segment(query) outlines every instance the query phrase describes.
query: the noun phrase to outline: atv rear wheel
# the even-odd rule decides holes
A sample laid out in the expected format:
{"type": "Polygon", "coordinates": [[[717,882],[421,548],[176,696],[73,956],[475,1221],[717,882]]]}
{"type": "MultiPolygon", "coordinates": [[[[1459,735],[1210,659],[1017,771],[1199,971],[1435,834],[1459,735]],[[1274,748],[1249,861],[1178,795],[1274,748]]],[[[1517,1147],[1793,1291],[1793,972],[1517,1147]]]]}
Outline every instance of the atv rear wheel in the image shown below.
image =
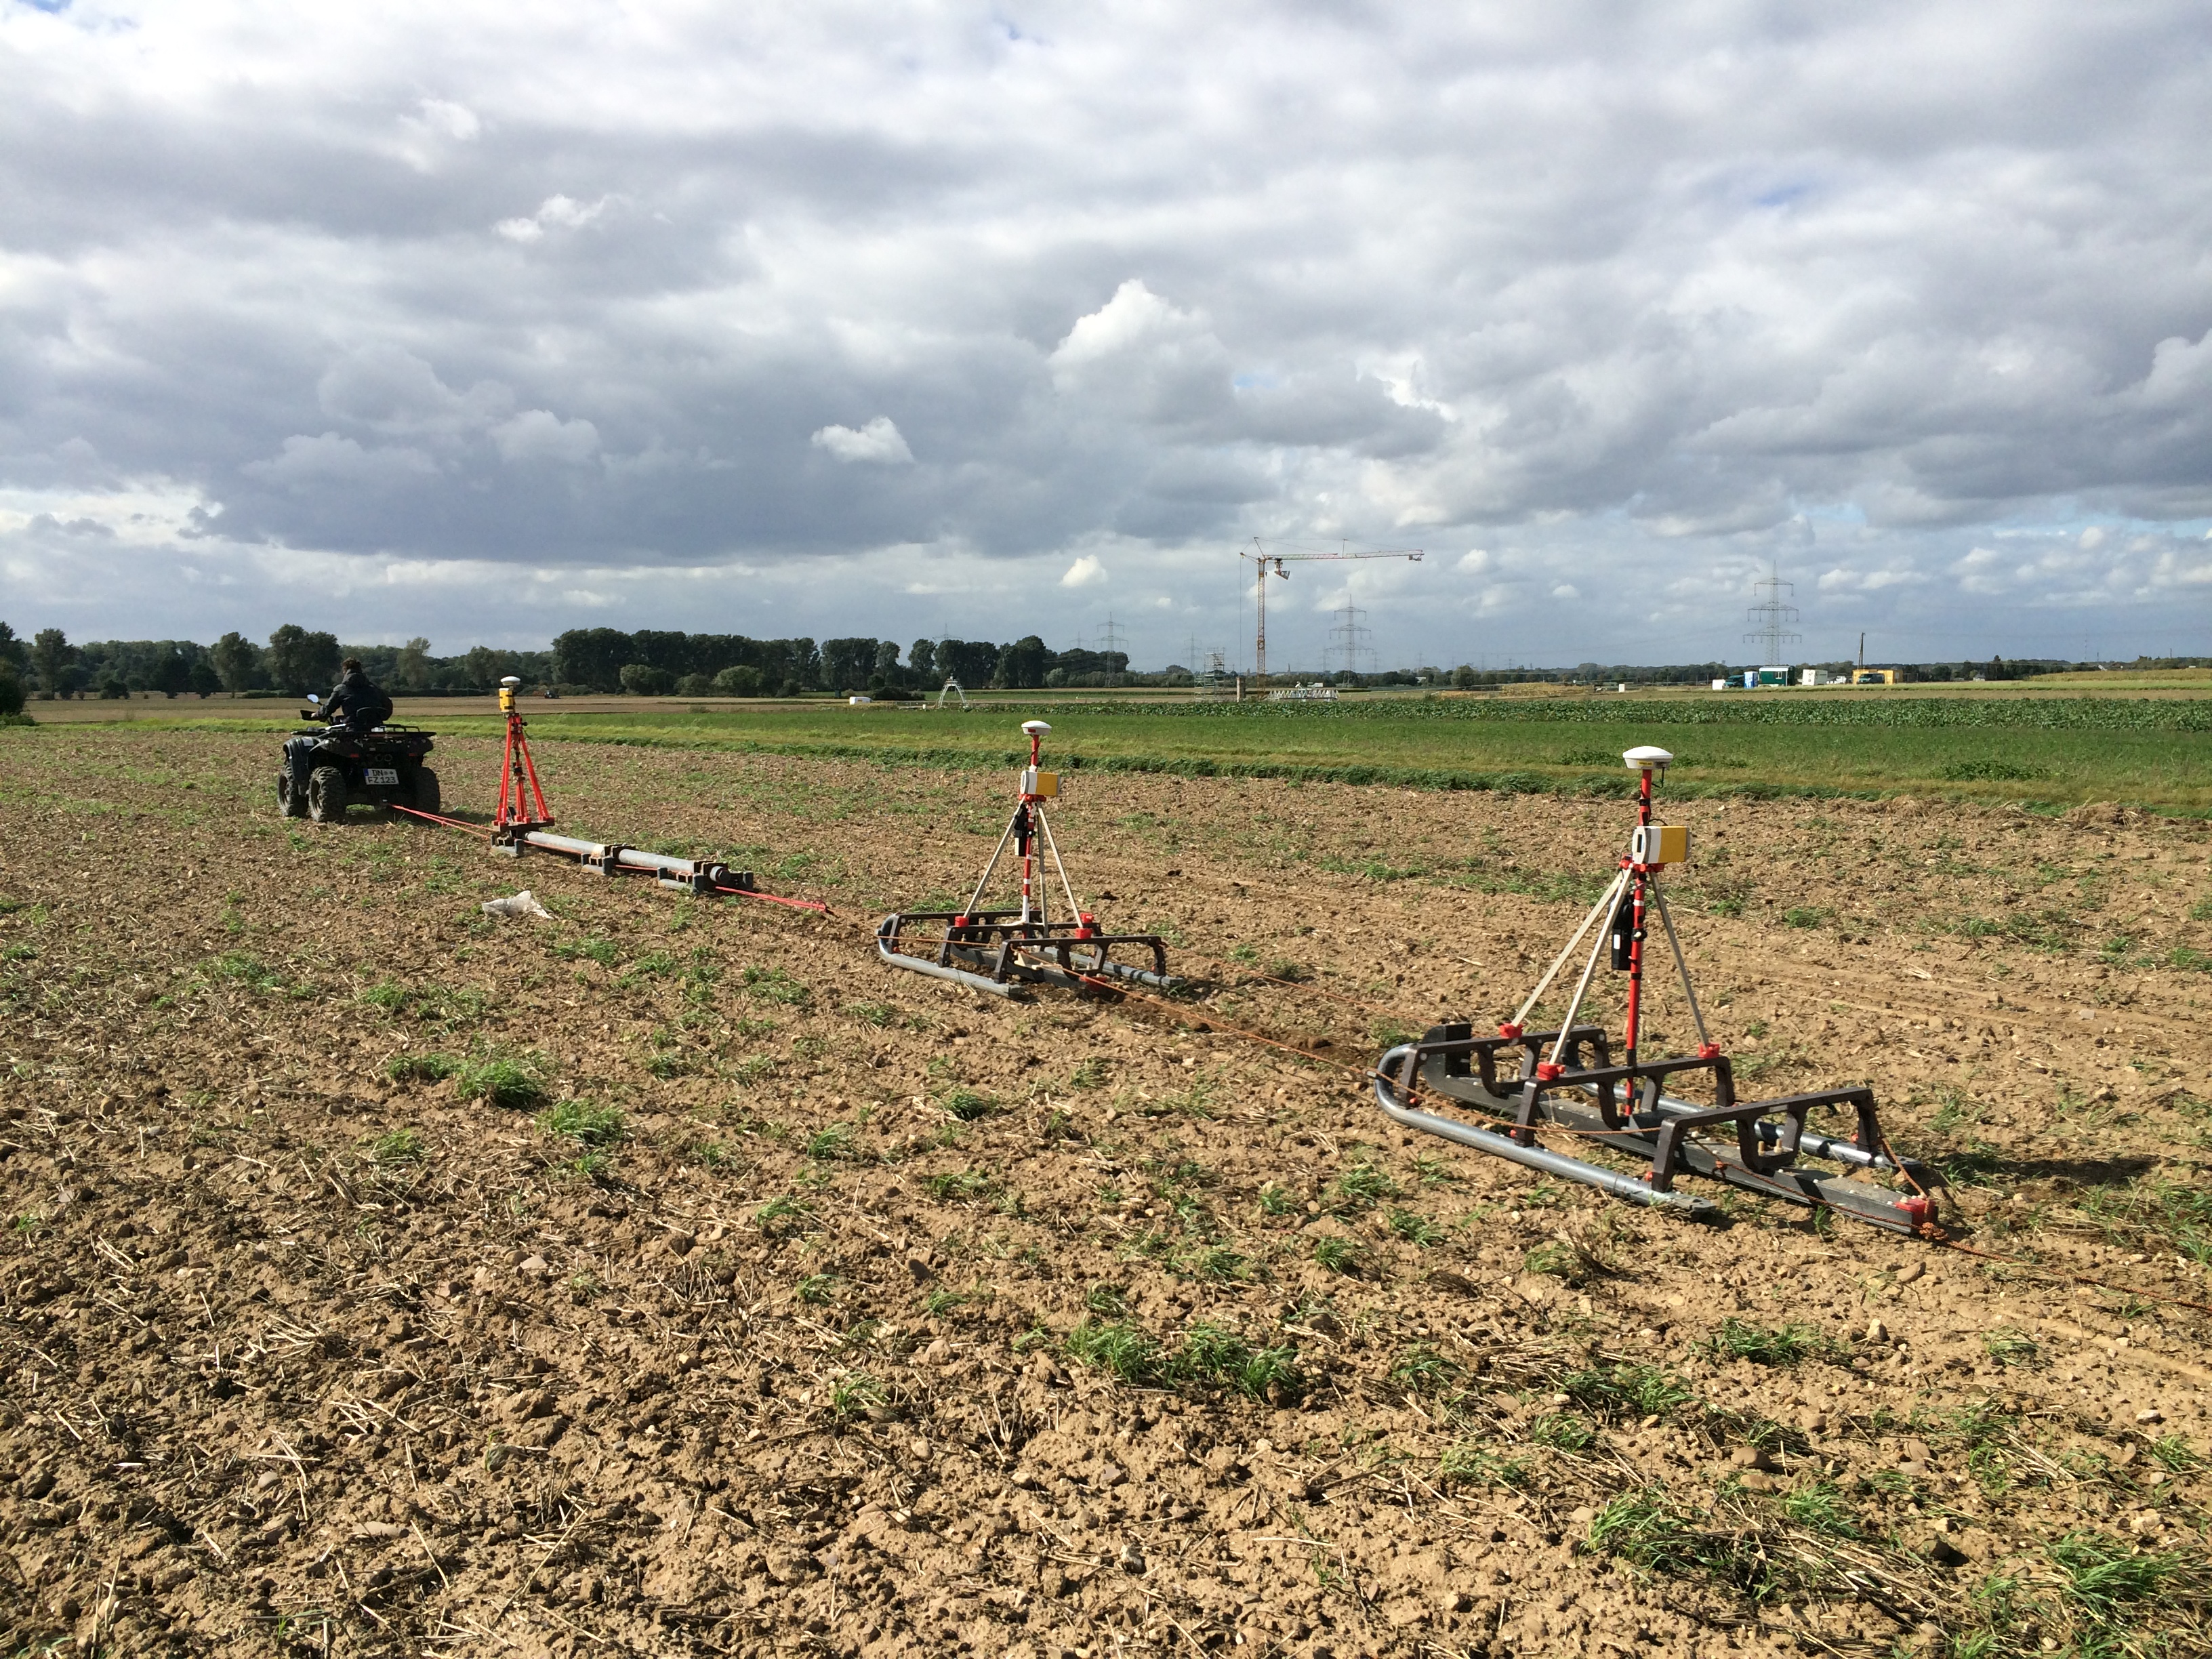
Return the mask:
{"type": "Polygon", "coordinates": [[[441,810],[440,781],[435,772],[428,767],[415,768],[412,805],[417,811],[437,815],[441,810]]]}
{"type": "Polygon", "coordinates": [[[307,807],[307,816],[314,822],[326,823],[343,821],[348,804],[348,789],[344,772],[336,766],[319,766],[313,769],[308,781],[307,807]]]}
{"type": "Polygon", "coordinates": [[[298,786],[289,766],[280,770],[276,781],[276,798],[280,816],[295,818],[305,816],[307,809],[306,792],[298,786]]]}

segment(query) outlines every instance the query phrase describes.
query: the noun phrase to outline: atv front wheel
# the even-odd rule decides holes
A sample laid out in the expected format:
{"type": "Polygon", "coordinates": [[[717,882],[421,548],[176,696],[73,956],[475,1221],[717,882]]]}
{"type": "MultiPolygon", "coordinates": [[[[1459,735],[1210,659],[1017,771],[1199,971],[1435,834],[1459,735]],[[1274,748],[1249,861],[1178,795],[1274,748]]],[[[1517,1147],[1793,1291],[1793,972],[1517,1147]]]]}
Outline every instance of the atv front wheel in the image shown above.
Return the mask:
{"type": "Polygon", "coordinates": [[[434,815],[442,811],[440,782],[434,771],[426,767],[419,767],[415,769],[412,805],[418,811],[434,815]]]}
{"type": "Polygon", "coordinates": [[[308,781],[307,808],[308,817],[314,822],[326,823],[343,821],[348,804],[348,790],[344,772],[336,766],[319,766],[313,769],[308,781]]]}
{"type": "Polygon", "coordinates": [[[307,809],[306,792],[298,786],[289,766],[280,770],[276,781],[276,798],[280,816],[295,818],[305,816],[307,809]]]}

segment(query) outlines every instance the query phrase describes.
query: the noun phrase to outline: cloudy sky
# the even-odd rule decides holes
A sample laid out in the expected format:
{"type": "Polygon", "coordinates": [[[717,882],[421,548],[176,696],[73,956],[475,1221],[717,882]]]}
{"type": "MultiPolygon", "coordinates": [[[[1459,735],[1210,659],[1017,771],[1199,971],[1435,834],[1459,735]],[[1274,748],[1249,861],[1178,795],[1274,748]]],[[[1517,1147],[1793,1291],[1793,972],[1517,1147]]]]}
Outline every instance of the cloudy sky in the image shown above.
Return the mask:
{"type": "Polygon", "coordinates": [[[0,618],[85,636],[198,636],[298,621],[349,637],[532,645],[571,625],[1095,641],[1110,614],[1146,664],[1210,645],[1249,658],[1250,603],[1239,544],[1420,547],[1424,559],[1298,567],[1270,591],[1271,663],[1317,664],[1335,606],[1356,599],[1390,662],[1744,659],[1749,583],[1771,564],[1794,586],[1804,655],[1902,658],[2212,651],[2212,18],[2200,3],[692,3],[404,0],[330,9],[228,0],[0,0],[0,618]]]}

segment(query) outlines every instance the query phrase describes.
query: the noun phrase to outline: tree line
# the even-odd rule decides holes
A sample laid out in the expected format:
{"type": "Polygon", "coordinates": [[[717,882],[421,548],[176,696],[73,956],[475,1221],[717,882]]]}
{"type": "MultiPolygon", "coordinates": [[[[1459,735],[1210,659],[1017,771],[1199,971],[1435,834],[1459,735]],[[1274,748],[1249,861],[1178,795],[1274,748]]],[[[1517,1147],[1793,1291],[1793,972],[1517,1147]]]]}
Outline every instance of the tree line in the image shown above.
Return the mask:
{"type": "Polygon", "coordinates": [[[870,638],[755,640],[743,635],[592,629],[566,631],[545,651],[507,651],[479,645],[455,656],[438,657],[420,636],[400,645],[343,645],[336,635],[288,623],[261,644],[230,631],[210,645],[187,640],[70,641],[61,629],[43,629],[27,640],[0,621],[0,704],[13,694],[15,713],[27,694],[44,699],[215,694],[297,696],[332,685],[346,657],[359,658],[369,677],[392,693],[483,693],[510,674],[531,685],[575,694],[789,695],[820,691],[898,695],[935,690],[949,678],[972,687],[1098,686],[1133,680],[1125,652],[1052,651],[1035,635],[1006,644],[981,641],[917,640],[902,653],[896,642],[870,638]]]}
{"type": "Polygon", "coordinates": [[[17,696],[124,698],[140,694],[207,696],[216,692],[295,697],[334,684],[344,658],[358,657],[371,677],[392,690],[417,693],[487,690],[508,673],[542,681],[552,672],[548,652],[505,652],[479,646],[455,657],[432,656],[427,639],[416,638],[402,646],[343,646],[334,634],[288,623],[276,629],[264,646],[230,631],[210,646],[189,640],[71,641],[61,629],[42,629],[27,640],[18,637],[10,625],[0,621],[0,676],[14,681],[17,696]]]}
{"type": "Polygon", "coordinates": [[[902,652],[897,641],[869,637],[757,640],[744,635],[599,628],[566,631],[552,641],[553,680],[560,688],[643,695],[724,696],[793,695],[807,691],[894,696],[933,690],[951,679],[964,687],[1018,689],[1119,684],[1157,676],[1132,677],[1126,652],[1053,651],[1035,634],[1003,644],[985,641],[917,639],[902,652]]]}

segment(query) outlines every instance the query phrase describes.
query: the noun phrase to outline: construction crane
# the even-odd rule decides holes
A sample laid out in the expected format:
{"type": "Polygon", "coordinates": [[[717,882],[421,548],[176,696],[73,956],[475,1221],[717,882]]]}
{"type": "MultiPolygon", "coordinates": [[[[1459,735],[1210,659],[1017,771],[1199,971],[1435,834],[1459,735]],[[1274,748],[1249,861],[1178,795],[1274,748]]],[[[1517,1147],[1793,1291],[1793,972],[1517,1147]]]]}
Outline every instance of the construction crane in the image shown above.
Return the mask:
{"type": "Polygon", "coordinates": [[[1346,541],[1334,550],[1280,550],[1300,548],[1302,544],[1277,542],[1272,551],[1255,535],[1250,550],[1240,550],[1239,557],[1255,562],[1256,589],[1255,684],[1264,684],[1267,677],[1265,612],[1266,579],[1270,573],[1287,580],[1287,562],[1335,562],[1403,557],[1416,563],[1422,559],[1424,550],[1352,550],[1346,541]]]}

